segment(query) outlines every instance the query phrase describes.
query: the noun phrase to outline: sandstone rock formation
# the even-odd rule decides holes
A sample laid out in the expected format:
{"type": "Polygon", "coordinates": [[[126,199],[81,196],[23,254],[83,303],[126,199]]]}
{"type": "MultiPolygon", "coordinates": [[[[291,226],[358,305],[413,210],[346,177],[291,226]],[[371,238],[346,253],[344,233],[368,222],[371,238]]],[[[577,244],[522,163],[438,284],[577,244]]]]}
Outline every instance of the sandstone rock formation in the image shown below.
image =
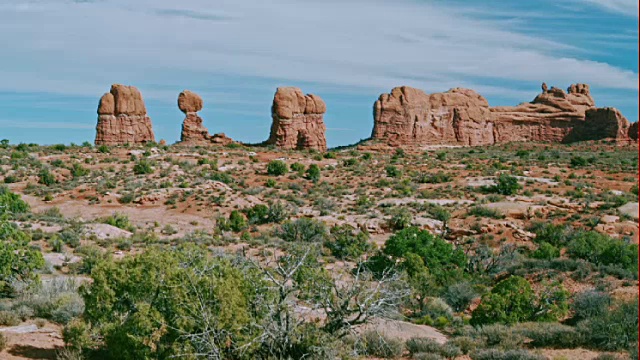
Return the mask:
{"type": "Polygon", "coordinates": [[[637,124],[634,132],[626,118],[617,110],[612,108],[596,108],[588,84],[573,84],[566,91],[553,87],[549,88],[543,82],[542,91],[533,101],[515,106],[489,107],[487,100],[472,90],[456,88],[443,93],[427,94],[420,90],[407,87],[394,88],[391,93],[381,95],[374,105],[374,126],[371,138],[382,140],[392,146],[405,145],[484,145],[519,141],[560,142],[611,139],[621,142],[628,142],[631,136],[637,136],[637,124]]]}
{"type": "Polygon", "coordinates": [[[132,86],[128,86],[117,84],[113,84],[109,93],[104,94],[100,100],[98,107],[98,121],[96,129],[95,145],[101,145],[142,144],[155,141],[151,120],[147,114],[144,101],[138,89],[132,86]]]}
{"type": "Polygon", "coordinates": [[[444,93],[438,93],[429,95],[420,90],[409,87],[396,87],[390,93],[381,95],[374,105],[374,126],[372,138],[377,139],[383,139],[392,145],[415,144],[444,144],[485,145],[494,143],[493,125],[490,121],[490,112],[487,100],[472,90],[456,88],[444,93]]]}
{"type": "Polygon", "coordinates": [[[637,142],[639,137],[639,131],[638,122],[636,122],[631,124],[628,135],[630,139],[637,142]]]}
{"type": "Polygon", "coordinates": [[[277,89],[274,98],[272,108],[272,118],[273,120],[269,139],[265,143],[272,144],[284,149],[312,149],[323,151],[327,149],[325,136],[326,128],[323,119],[323,115],[326,111],[326,106],[324,102],[320,97],[311,94],[305,95],[299,88],[291,87],[282,87],[277,89]]]}
{"type": "Polygon", "coordinates": [[[188,90],[185,90],[178,95],[178,107],[186,116],[183,122],[181,136],[181,142],[185,144],[198,145],[216,144],[221,145],[228,145],[234,141],[222,133],[218,134],[210,135],[208,129],[203,126],[203,119],[196,113],[203,109],[203,99],[197,94],[188,90]]]}

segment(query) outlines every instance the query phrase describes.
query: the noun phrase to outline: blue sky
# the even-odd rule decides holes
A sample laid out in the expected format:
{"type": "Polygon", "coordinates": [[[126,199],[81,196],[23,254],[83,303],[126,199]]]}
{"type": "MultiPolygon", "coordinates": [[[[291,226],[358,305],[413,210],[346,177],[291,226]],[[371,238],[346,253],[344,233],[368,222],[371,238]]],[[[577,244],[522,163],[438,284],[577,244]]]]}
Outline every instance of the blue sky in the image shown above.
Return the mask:
{"type": "Polygon", "coordinates": [[[486,1],[444,0],[440,1],[414,0],[269,0],[0,0],[0,138],[10,139],[12,143],[31,142],[46,144],[90,141],[94,140],[97,101],[113,82],[134,85],[141,89],[158,140],[178,141],[183,114],[176,107],[177,94],[186,88],[202,95],[206,108],[200,113],[211,133],[223,132],[239,141],[258,142],[267,138],[271,121],[270,108],[276,86],[299,86],[304,92],[319,94],[329,106],[325,119],[329,146],[347,145],[369,136],[373,125],[372,105],[379,95],[401,85],[415,86],[429,92],[444,91],[457,86],[475,89],[489,100],[490,105],[512,105],[533,99],[539,91],[541,82],[564,88],[575,82],[589,83],[597,105],[618,107],[631,122],[638,120],[638,13],[636,0],[490,0],[486,1]]]}

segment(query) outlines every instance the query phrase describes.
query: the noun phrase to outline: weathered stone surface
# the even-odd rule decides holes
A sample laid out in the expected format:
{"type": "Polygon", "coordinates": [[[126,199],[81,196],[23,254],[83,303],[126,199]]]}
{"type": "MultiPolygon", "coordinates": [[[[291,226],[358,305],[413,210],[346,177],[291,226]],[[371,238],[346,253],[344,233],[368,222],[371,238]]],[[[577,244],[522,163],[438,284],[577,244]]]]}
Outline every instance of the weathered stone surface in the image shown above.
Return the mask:
{"type": "Polygon", "coordinates": [[[141,94],[136,87],[114,84],[111,88],[110,92],[103,95],[100,100],[98,107],[98,121],[96,129],[95,145],[102,145],[142,144],[155,141],[151,121],[146,112],[146,108],[141,94]]]}
{"type": "Polygon", "coordinates": [[[484,145],[494,143],[493,125],[490,121],[490,112],[488,102],[481,96],[472,90],[457,88],[444,93],[438,93],[429,95],[418,89],[404,86],[395,88],[390,93],[381,95],[374,105],[374,127],[371,138],[378,139],[383,139],[392,145],[418,144],[422,145],[441,144],[484,145]]]}
{"type": "Polygon", "coordinates": [[[193,113],[203,110],[203,101],[201,97],[197,94],[188,90],[185,90],[179,94],[178,100],[178,104],[179,108],[184,114],[193,113]]]}
{"type": "Polygon", "coordinates": [[[639,135],[639,131],[638,122],[637,122],[630,124],[628,135],[630,139],[637,142],[638,140],[639,135]]]}
{"type": "Polygon", "coordinates": [[[203,99],[197,94],[188,90],[185,90],[178,95],[178,107],[186,116],[183,122],[181,136],[181,143],[192,145],[208,145],[212,144],[227,145],[235,142],[224,134],[210,135],[208,129],[203,124],[203,119],[196,113],[203,109],[203,99]]]}
{"type": "Polygon", "coordinates": [[[327,147],[325,134],[326,128],[324,123],[323,116],[326,111],[326,105],[320,97],[311,94],[305,95],[299,88],[291,87],[281,87],[276,90],[272,107],[272,118],[273,120],[269,139],[265,143],[272,144],[284,149],[313,149],[321,151],[325,151],[327,147]]]}
{"type": "Polygon", "coordinates": [[[371,138],[382,140],[393,146],[404,145],[486,145],[490,144],[523,141],[550,142],[567,142],[589,140],[614,139],[620,142],[628,142],[631,130],[628,122],[617,109],[609,108],[596,108],[588,84],[573,84],[566,91],[553,87],[549,88],[543,82],[542,91],[533,101],[515,106],[490,107],[484,98],[471,90],[455,88],[444,93],[426,94],[420,90],[408,87],[394,88],[391,93],[381,95],[374,105],[374,127],[371,138]]]}

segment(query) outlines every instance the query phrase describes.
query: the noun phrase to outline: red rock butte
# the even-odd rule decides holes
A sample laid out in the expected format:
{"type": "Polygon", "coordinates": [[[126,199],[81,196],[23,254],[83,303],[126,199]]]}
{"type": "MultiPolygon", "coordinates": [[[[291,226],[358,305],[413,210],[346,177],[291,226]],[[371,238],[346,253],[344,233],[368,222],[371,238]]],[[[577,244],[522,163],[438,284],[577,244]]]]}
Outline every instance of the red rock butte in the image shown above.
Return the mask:
{"type": "Polygon", "coordinates": [[[208,129],[203,124],[203,119],[196,113],[203,109],[204,103],[202,98],[197,94],[188,90],[185,90],[178,95],[178,107],[186,116],[183,122],[181,136],[181,143],[191,145],[206,145],[211,144],[228,145],[234,141],[222,133],[210,135],[208,129]]]}
{"type": "Polygon", "coordinates": [[[98,120],[96,128],[96,132],[95,145],[101,145],[142,144],[155,141],[151,120],[147,114],[145,104],[141,94],[137,87],[115,84],[111,86],[110,92],[103,95],[100,99],[97,112],[98,114],[98,120]]]}
{"type": "Polygon", "coordinates": [[[561,143],[578,141],[610,139],[624,144],[638,139],[638,130],[637,123],[631,124],[616,108],[597,108],[587,84],[573,84],[566,91],[553,87],[549,90],[543,82],[542,92],[531,102],[509,107],[490,107],[486,99],[473,90],[456,88],[443,93],[427,94],[421,90],[405,86],[394,88],[390,94],[382,94],[374,105],[374,126],[371,138],[386,142],[391,146],[410,145],[454,145],[473,146],[522,141],[553,142],[561,143]]]}
{"type": "Polygon", "coordinates": [[[327,149],[325,131],[326,127],[324,123],[323,116],[326,111],[326,106],[323,100],[318,96],[311,94],[305,95],[299,88],[291,87],[279,87],[275,94],[272,107],[272,124],[270,136],[266,143],[275,145],[280,148],[285,149],[296,149],[301,150],[312,149],[320,151],[324,151],[327,149]]]}

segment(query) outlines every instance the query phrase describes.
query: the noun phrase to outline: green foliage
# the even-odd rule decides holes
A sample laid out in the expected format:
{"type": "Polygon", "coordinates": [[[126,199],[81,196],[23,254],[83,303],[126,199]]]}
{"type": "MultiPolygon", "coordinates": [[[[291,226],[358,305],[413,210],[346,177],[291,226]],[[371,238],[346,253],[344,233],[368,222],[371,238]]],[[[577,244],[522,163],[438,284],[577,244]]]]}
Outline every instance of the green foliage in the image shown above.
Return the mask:
{"type": "Polygon", "coordinates": [[[387,240],[382,253],[394,259],[403,260],[402,265],[407,271],[410,276],[426,271],[432,276],[438,285],[443,286],[450,284],[463,277],[463,270],[467,263],[467,258],[463,251],[456,248],[451,244],[425,230],[422,230],[416,227],[410,227],[396,233],[387,240]]]}
{"type": "Polygon", "coordinates": [[[310,164],[306,172],[307,178],[313,182],[316,183],[320,180],[321,175],[321,171],[318,165],[314,164],[310,164]]]}
{"type": "Polygon", "coordinates": [[[497,349],[486,349],[473,353],[471,353],[470,356],[472,360],[544,360],[548,359],[544,355],[536,354],[526,350],[510,350],[504,351],[497,349]]]}
{"type": "Polygon", "coordinates": [[[413,216],[412,212],[408,209],[404,207],[399,207],[392,210],[392,215],[388,222],[389,227],[394,230],[401,230],[406,228],[412,225],[413,220],[413,216]]]}
{"type": "Polygon", "coordinates": [[[263,290],[261,277],[251,272],[244,273],[225,259],[207,257],[205,253],[194,248],[184,248],[176,251],[164,251],[151,249],[135,257],[128,257],[118,262],[104,262],[95,267],[91,274],[92,280],[80,289],[86,305],[84,320],[92,325],[103,338],[107,353],[113,358],[128,359],[168,358],[177,355],[195,353],[205,349],[217,349],[222,357],[227,358],[243,346],[249,344],[251,324],[260,320],[261,308],[256,302],[263,290]],[[181,337],[184,333],[201,334],[206,336],[181,337]]]}
{"type": "Polygon", "coordinates": [[[573,258],[583,259],[598,265],[615,265],[632,272],[637,275],[638,259],[638,245],[625,243],[624,241],[612,238],[607,235],[592,231],[580,232],[573,235],[567,247],[567,254],[573,258]]]}
{"type": "Polygon", "coordinates": [[[3,295],[9,295],[13,293],[12,283],[16,280],[29,283],[37,282],[39,279],[35,271],[43,268],[45,264],[44,259],[39,249],[29,246],[30,237],[13,224],[0,219],[0,297],[3,295]]]}
{"type": "Polygon", "coordinates": [[[72,174],[74,178],[85,176],[89,174],[90,172],[90,170],[85,168],[81,165],[78,163],[74,163],[72,168],[71,171],[72,174]]]}
{"type": "Polygon", "coordinates": [[[525,323],[517,325],[516,332],[530,340],[529,345],[533,347],[544,348],[570,349],[580,346],[582,342],[581,334],[573,327],[557,323],[543,322],[534,322],[530,323],[525,323]]]}
{"type": "Polygon", "coordinates": [[[598,349],[610,351],[626,350],[638,339],[638,301],[636,300],[621,303],[602,314],[583,321],[578,324],[578,328],[585,338],[586,345],[598,349]]]}
{"type": "Polygon", "coordinates": [[[532,258],[546,260],[551,260],[560,257],[560,250],[554,246],[546,242],[542,242],[539,246],[531,255],[532,258]]]}
{"type": "Polygon", "coordinates": [[[504,195],[513,195],[517,193],[517,191],[523,187],[518,183],[518,179],[505,173],[501,173],[498,178],[496,184],[493,188],[493,191],[499,194],[504,195]]]}
{"type": "Polygon", "coordinates": [[[404,348],[403,344],[398,340],[390,338],[373,331],[366,331],[362,338],[364,349],[364,354],[380,358],[391,359],[399,357],[401,355],[404,348]]]}
{"type": "Polygon", "coordinates": [[[443,299],[457,312],[465,310],[478,295],[477,291],[474,289],[473,285],[468,282],[464,281],[462,282],[450,285],[443,294],[443,299]]]}
{"type": "Polygon", "coordinates": [[[388,167],[387,165],[385,169],[387,176],[392,177],[398,177],[401,175],[401,171],[396,167],[392,165],[389,165],[388,167]]]}
{"type": "Polygon", "coordinates": [[[512,276],[500,282],[492,289],[490,293],[484,295],[480,304],[472,313],[471,325],[476,325],[500,323],[509,324],[527,321],[533,318],[535,310],[535,295],[528,281],[522,277],[516,276],[512,276]]]}
{"type": "Polygon", "coordinates": [[[468,212],[468,214],[473,216],[480,217],[486,217],[496,219],[501,219],[505,217],[500,211],[486,207],[480,206],[475,206],[471,208],[470,208],[468,212]]]}
{"type": "Polygon", "coordinates": [[[103,223],[120,228],[121,229],[129,231],[133,231],[135,228],[131,222],[126,214],[117,213],[113,213],[112,215],[102,220],[103,223]]]}
{"type": "Polygon", "coordinates": [[[48,186],[55,184],[57,181],[55,177],[48,169],[44,168],[40,170],[39,177],[39,183],[48,186]]]}
{"type": "Polygon", "coordinates": [[[245,209],[244,212],[247,217],[249,224],[265,224],[269,222],[269,206],[262,204],[258,204],[250,208],[245,209]]]}
{"type": "Polygon", "coordinates": [[[557,248],[564,247],[572,236],[572,231],[568,226],[564,225],[556,225],[548,223],[541,223],[539,222],[534,224],[528,229],[536,234],[534,241],[539,244],[547,243],[557,248]]]}
{"type": "Polygon", "coordinates": [[[275,230],[275,236],[287,242],[323,242],[327,236],[327,228],[323,222],[307,218],[302,218],[292,221],[287,221],[275,230]]]}
{"type": "Polygon", "coordinates": [[[284,161],[278,160],[273,160],[268,163],[267,168],[267,172],[269,175],[276,176],[281,176],[287,173],[288,169],[287,165],[284,161]]]}
{"type": "Polygon", "coordinates": [[[338,225],[331,228],[328,239],[325,243],[325,246],[330,249],[332,255],[340,259],[356,259],[368,251],[372,250],[373,246],[369,241],[369,235],[365,232],[357,230],[348,224],[338,226],[338,225]]]}
{"type": "Polygon", "coordinates": [[[571,167],[575,168],[579,167],[583,167],[588,165],[588,160],[580,156],[574,156],[576,157],[572,157],[570,160],[571,167]]]}
{"type": "Polygon", "coordinates": [[[5,333],[0,333],[0,352],[2,352],[7,346],[8,342],[4,334],[5,333]]]}
{"type": "Polygon", "coordinates": [[[298,162],[297,162],[290,165],[290,168],[292,171],[301,173],[303,172],[305,168],[304,165],[298,162]]]}
{"type": "Polygon", "coordinates": [[[434,174],[424,173],[419,173],[415,180],[418,183],[425,183],[436,184],[449,182],[453,179],[452,175],[444,173],[443,171],[439,171],[434,174]]]}
{"type": "Polygon", "coordinates": [[[230,214],[229,219],[229,226],[231,230],[235,232],[239,232],[247,228],[246,220],[244,216],[241,212],[237,210],[233,210],[230,214]]]}
{"type": "Polygon", "coordinates": [[[143,159],[139,161],[133,166],[133,170],[134,174],[138,175],[147,174],[152,174],[154,171],[152,167],[150,162],[144,159],[143,159]]]}
{"type": "Polygon", "coordinates": [[[606,313],[611,303],[611,297],[608,293],[592,290],[588,290],[575,295],[572,307],[575,317],[579,319],[586,319],[600,316],[606,313]]]}
{"type": "Polygon", "coordinates": [[[21,214],[26,213],[30,211],[30,207],[26,202],[22,200],[20,196],[12,192],[5,186],[0,186],[0,215],[9,214],[21,214]]]}

